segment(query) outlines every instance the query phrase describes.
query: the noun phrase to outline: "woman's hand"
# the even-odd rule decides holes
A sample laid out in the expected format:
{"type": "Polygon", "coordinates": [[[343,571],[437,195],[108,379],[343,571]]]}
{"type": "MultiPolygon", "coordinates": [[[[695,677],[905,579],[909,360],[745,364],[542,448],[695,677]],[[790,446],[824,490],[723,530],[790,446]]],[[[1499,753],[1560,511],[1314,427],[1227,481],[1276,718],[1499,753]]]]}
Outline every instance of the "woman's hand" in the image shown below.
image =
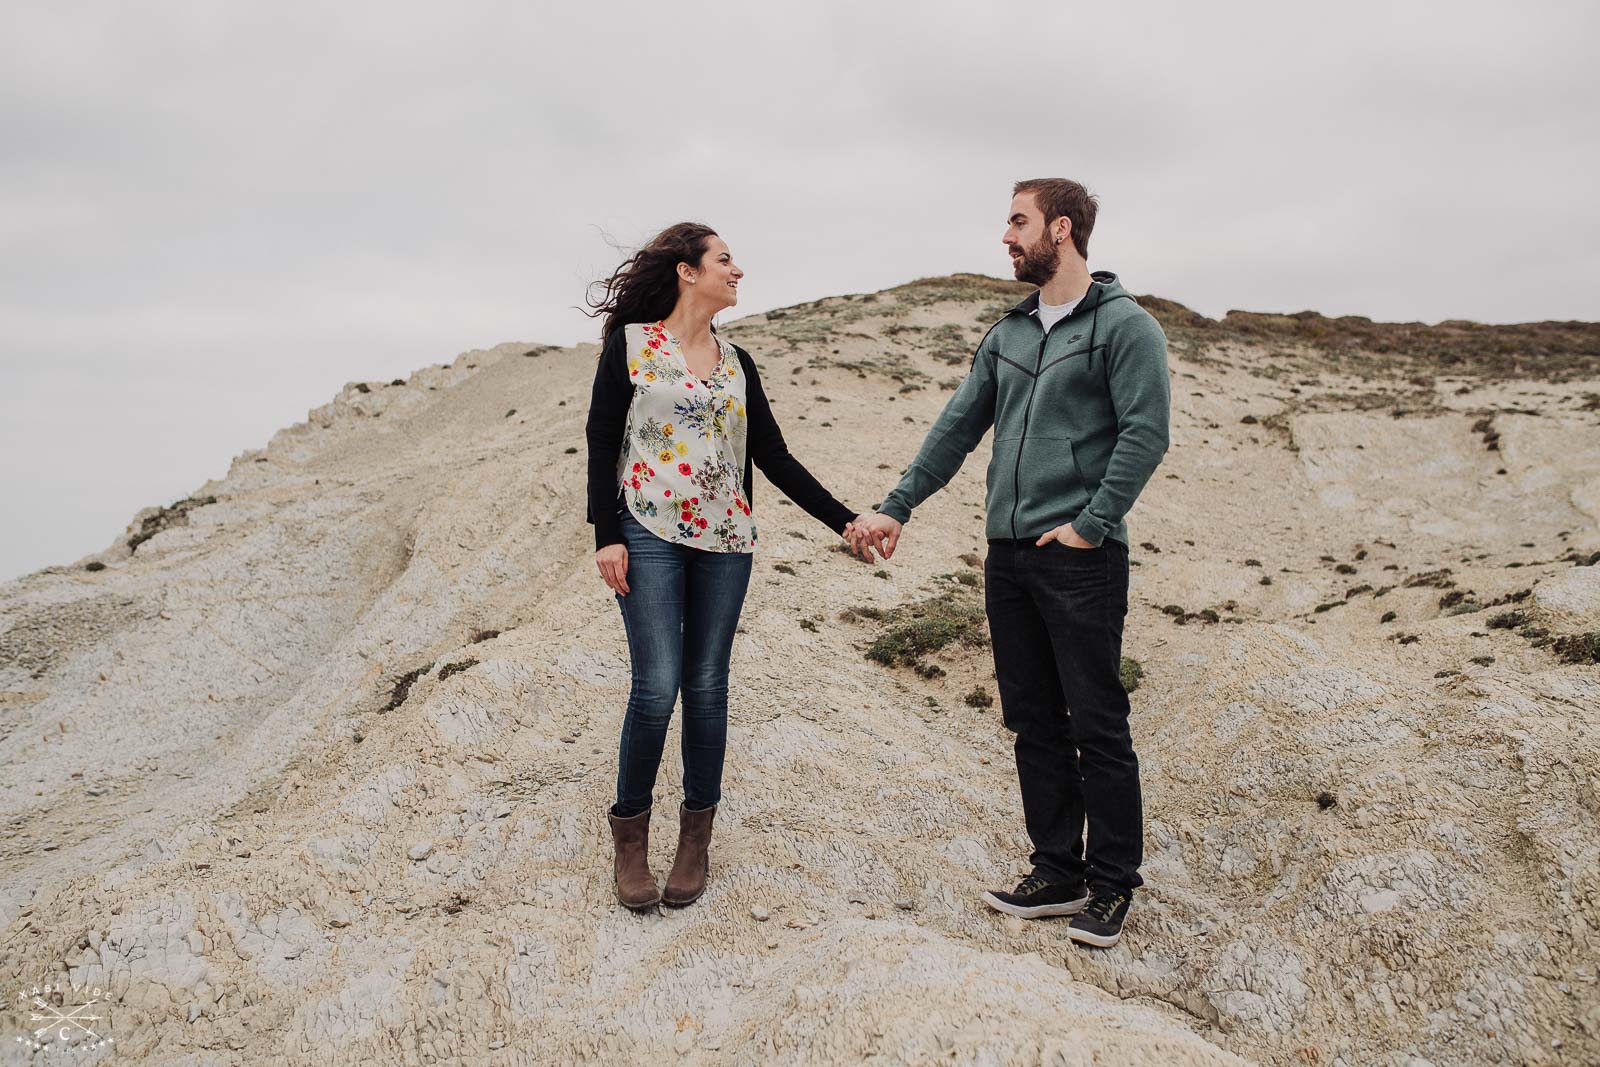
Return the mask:
{"type": "Polygon", "coordinates": [[[613,544],[598,550],[595,555],[595,561],[602,577],[611,589],[621,595],[627,595],[630,591],[626,579],[628,567],[628,551],[624,544],[613,544]]]}
{"type": "Polygon", "coordinates": [[[842,535],[852,554],[866,562],[872,563],[874,559],[871,546],[872,542],[865,537],[861,525],[870,518],[866,514],[856,515],[856,519],[847,524],[842,535]]]}
{"type": "Polygon", "coordinates": [[[864,558],[871,560],[871,547],[876,548],[881,558],[886,559],[892,556],[898,541],[902,527],[902,523],[880,512],[872,515],[860,515],[847,527],[846,536],[852,541],[852,549],[859,553],[865,552],[864,558]]]}

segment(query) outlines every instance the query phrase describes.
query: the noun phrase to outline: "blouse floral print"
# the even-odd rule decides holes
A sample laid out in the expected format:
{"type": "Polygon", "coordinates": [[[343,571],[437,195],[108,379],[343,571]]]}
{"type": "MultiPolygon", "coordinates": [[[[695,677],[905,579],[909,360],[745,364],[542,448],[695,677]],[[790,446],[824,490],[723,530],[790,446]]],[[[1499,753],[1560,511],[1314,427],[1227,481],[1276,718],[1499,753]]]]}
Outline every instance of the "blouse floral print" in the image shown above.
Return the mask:
{"type": "Polygon", "coordinates": [[[630,512],[649,531],[668,541],[720,552],[753,552],[757,539],[756,526],[741,484],[747,448],[746,390],[735,349],[717,337],[721,358],[708,379],[698,379],[689,369],[679,341],[658,322],[624,326],[629,375],[635,387],[626,423],[618,468],[619,483],[630,512]]]}

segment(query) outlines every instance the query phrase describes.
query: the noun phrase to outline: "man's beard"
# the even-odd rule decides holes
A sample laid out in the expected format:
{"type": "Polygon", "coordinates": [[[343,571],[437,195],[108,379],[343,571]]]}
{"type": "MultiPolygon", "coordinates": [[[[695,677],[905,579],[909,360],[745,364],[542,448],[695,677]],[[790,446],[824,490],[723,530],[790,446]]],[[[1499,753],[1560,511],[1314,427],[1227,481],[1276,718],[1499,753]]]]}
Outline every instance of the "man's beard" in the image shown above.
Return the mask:
{"type": "Polygon", "coordinates": [[[1031,248],[1023,250],[1022,256],[1015,264],[1015,276],[1018,280],[1031,284],[1042,286],[1053,278],[1060,264],[1060,252],[1058,246],[1049,242],[1047,238],[1031,248]]]}

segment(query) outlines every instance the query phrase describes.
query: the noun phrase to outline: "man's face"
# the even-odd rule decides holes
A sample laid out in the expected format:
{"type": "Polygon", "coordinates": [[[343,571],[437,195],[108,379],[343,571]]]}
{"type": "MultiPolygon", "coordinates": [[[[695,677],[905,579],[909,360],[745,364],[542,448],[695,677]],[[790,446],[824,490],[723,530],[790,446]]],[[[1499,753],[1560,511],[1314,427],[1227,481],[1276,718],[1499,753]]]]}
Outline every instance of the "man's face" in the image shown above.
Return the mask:
{"type": "Polygon", "coordinates": [[[1036,203],[1032,193],[1021,193],[1013,198],[1003,240],[1011,256],[1016,278],[1021,281],[1042,286],[1053,278],[1060,264],[1060,249],[1046,229],[1042,212],[1036,203]]]}

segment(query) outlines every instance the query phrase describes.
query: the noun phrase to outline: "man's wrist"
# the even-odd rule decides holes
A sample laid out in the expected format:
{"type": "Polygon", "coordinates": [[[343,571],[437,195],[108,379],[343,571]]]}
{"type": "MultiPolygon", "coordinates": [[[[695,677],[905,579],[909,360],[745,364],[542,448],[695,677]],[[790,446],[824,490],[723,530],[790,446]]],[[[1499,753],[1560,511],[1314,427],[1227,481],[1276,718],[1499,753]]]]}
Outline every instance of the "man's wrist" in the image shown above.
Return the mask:
{"type": "Polygon", "coordinates": [[[877,507],[878,513],[892,519],[903,526],[909,519],[911,513],[898,503],[887,499],[877,507]]]}
{"type": "Polygon", "coordinates": [[[1092,546],[1097,547],[1102,543],[1110,530],[1109,526],[1101,522],[1085,509],[1074,519],[1069,524],[1076,535],[1092,546]]]}

